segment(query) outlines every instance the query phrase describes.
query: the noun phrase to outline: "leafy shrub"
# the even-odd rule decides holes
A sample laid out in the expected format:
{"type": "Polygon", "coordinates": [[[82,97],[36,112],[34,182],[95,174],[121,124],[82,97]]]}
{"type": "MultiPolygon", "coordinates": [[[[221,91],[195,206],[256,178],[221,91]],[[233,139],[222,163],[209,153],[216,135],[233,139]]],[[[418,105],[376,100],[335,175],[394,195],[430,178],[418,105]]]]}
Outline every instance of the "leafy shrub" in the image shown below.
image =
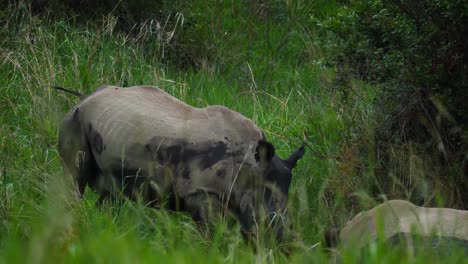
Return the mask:
{"type": "Polygon", "coordinates": [[[337,67],[345,97],[349,90],[347,80],[357,77],[378,85],[380,89],[380,94],[376,104],[377,113],[375,121],[376,153],[378,159],[375,165],[377,181],[373,186],[379,186],[375,194],[384,193],[394,198],[399,197],[411,198],[415,203],[432,203],[435,195],[443,197],[446,203],[452,206],[468,208],[468,173],[466,169],[468,149],[467,127],[468,77],[468,2],[459,0],[419,0],[411,1],[389,0],[366,0],[364,1],[349,1],[341,6],[337,14],[327,18],[311,17],[322,30],[322,46],[327,49],[328,63],[337,67]],[[420,164],[418,170],[425,183],[409,180],[414,159],[418,159],[420,164]],[[412,191],[414,189],[424,189],[425,196],[412,191]],[[395,185],[402,186],[399,191],[395,191],[395,185]]]}

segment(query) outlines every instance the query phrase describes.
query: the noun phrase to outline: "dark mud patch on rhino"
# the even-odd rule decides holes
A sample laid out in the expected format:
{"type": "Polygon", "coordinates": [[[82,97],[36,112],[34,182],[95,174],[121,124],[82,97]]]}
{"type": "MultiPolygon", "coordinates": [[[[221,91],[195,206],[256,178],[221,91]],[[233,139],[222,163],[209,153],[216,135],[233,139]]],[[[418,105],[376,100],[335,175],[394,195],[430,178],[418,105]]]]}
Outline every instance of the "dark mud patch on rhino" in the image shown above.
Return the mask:
{"type": "Polygon", "coordinates": [[[106,147],[103,142],[103,139],[100,133],[93,128],[92,124],[88,124],[88,128],[87,135],[88,133],[89,142],[91,147],[97,154],[101,154],[106,147]]]}
{"type": "Polygon", "coordinates": [[[184,139],[166,139],[159,137],[154,137],[144,146],[145,150],[150,155],[151,159],[159,162],[160,164],[165,165],[171,164],[172,165],[186,164],[187,165],[193,162],[197,162],[201,170],[205,169],[226,158],[227,156],[228,147],[226,143],[221,141],[210,141],[194,144],[184,139]]]}
{"type": "Polygon", "coordinates": [[[419,253],[430,250],[438,255],[444,256],[448,256],[452,253],[458,249],[465,252],[465,254],[468,254],[468,240],[460,239],[455,237],[445,236],[437,236],[427,237],[415,234],[411,234],[402,232],[398,232],[386,240],[386,243],[394,247],[399,246],[410,246],[414,249],[416,253],[419,253]]]}
{"type": "Polygon", "coordinates": [[[216,172],[216,176],[222,179],[224,179],[226,175],[226,173],[225,169],[221,169],[216,172]]]}
{"type": "Polygon", "coordinates": [[[114,185],[114,189],[123,191],[124,195],[132,199],[136,199],[138,196],[143,197],[146,202],[157,199],[157,195],[148,185],[149,180],[148,176],[144,170],[131,165],[126,162],[120,163],[114,163],[112,167],[112,171],[115,187],[114,185]],[[124,166],[121,164],[126,164],[124,166]]]}
{"type": "Polygon", "coordinates": [[[129,160],[123,160],[112,164],[111,169],[115,186],[113,188],[116,190],[121,191],[123,195],[135,201],[141,199],[147,206],[157,208],[163,207],[170,210],[178,210],[183,206],[183,202],[175,193],[173,186],[173,179],[163,177],[164,171],[159,171],[160,174],[155,175],[147,170],[137,167],[133,161],[129,160]],[[154,188],[152,184],[156,184],[158,188],[154,188]]]}

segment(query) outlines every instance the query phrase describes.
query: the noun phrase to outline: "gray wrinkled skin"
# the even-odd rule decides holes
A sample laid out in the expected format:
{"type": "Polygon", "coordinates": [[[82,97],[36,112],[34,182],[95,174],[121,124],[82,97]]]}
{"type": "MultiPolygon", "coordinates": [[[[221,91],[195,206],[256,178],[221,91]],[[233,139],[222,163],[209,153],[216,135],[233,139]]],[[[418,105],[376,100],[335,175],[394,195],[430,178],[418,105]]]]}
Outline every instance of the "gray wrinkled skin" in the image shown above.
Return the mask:
{"type": "Polygon", "coordinates": [[[113,86],[103,86],[86,97],[66,114],[59,132],[59,150],[64,168],[74,181],[77,196],[81,197],[87,185],[101,194],[101,201],[107,197],[121,193],[130,199],[140,201],[149,206],[156,208],[164,207],[170,210],[181,210],[189,212],[194,220],[202,224],[210,223],[213,217],[218,217],[229,211],[236,215],[241,224],[243,234],[248,237],[256,235],[258,223],[265,214],[275,229],[277,238],[281,241],[284,217],[287,211],[287,199],[292,170],[304,153],[304,147],[300,148],[284,161],[275,155],[274,148],[265,138],[261,130],[249,119],[223,106],[210,106],[203,108],[194,108],[180,101],[158,88],[149,86],[139,86],[124,88],[113,86]]]}
{"type": "Polygon", "coordinates": [[[344,246],[362,247],[369,243],[378,239],[387,240],[392,243],[398,244],[413,234],[426,238],[436,238],[440,236],[441,240],[434,239],[433,242],[448,240],[459,241],[461,246],[463,241],[468,241],[468,211],[445,208],[434,208],[417,206],[407,201],[401,200],[389,200],[367,211],[361,212],[349,221],[340,232],[339,237],[340,244],[344,246]]]}

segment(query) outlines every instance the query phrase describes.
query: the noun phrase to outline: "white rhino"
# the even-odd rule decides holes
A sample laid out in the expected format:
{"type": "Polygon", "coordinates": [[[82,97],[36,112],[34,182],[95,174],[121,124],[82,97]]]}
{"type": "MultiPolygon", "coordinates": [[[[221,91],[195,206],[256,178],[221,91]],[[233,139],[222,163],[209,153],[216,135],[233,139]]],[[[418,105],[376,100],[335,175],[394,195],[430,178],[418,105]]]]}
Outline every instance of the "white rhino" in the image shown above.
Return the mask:
{"type": "Polygon", "coordinates": [[[262,212],[266,212],[276,232],[276,237],[281,241],[284,217],[287,211],[287,197],[293,169],[304,153],[304,146],[299,147],[287,160],[280,159],[275,153],[273,145],[267,141],[261,130],[249,119],[239,113],[222,106],[210,106],[203,108],[196,108],[184,103],[158,88],[149,86],[138,86],[126,88],[114,86],[104,86],[87,96],[59,87],[53,87],[79,96],[82,100],[66,114],[59,132],[59,150],[65,170],[70,174],[76,185],[76,192],[81,198],[87,185],[101,194],[101,201],[110,195],[123,194],[130,199],[137,200],[155,208],[164,207],[170,210],[181,210],[189,212],[195,221],[204,224],[210,222],[212,217],[221,215],[229,211],[238,217],[244,236],[255,235],[262,212]]]}
{"type": "Polygon", "coordinates": [[[333,237],[335,234],[328,234],[328,244],[334,247],[338,241],[342,247],[346,247],[350,246],[357,249],[362,247],[369,243],[378,239],[382,239],[393,243],[413,239],[413,234],[423,238],[433,239],[442,241],[446,240],[461,245],[468,253],[468,211],[445,208],[434,208],[420,207],[406,201],[400,200],[390,200],[371,209],[360,213],[350,220],[339,233],[339,237],[333,237]]]}

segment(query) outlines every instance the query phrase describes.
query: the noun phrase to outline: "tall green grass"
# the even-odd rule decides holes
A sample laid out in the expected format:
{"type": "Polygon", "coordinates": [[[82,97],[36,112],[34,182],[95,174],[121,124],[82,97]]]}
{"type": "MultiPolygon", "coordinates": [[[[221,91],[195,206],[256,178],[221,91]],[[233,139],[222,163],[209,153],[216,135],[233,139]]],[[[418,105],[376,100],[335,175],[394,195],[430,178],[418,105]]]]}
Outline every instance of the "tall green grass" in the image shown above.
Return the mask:
{"type": "MultiPolygon", "coordinates": [[[[376,96],[373,87],[356,81],[357,92],[352,103],[347,102],[333,89],[334,71],[322,65],[320,49],[314,43],[314,32],[300,23],[307,18],[307,12],[316,6],[297,1],[286,9],[281,22],[262,19],[262,6],[252,6],[259,12],[253,12],[242,2],[222,1],[215,5],[192,4],[192,17],[167,14],[172,26],[154,28],[150,21],[142,25],[138,34],[127,34],[116,29],[117,20],[112,14],[85,23],[74,17],[46,14],[42,16],[31,16],[26,6],[16,6],[0,12],[0,21],[4,26],[0,33],[0,263],[59,263],[63,262],[120,263],[158,262],[193,263],[226,263],[253,262],[257,263],[314,262],[322,263],[333,259],[333,254],[325,252],[321,243],[324,231],[337,216],[344,221],[349,218],[348,214],[338,211],[340,200],[330,203],[325,197],[330,177],[341,173],[342,164],[339,158],[344,140],[355,131],[345,123],[350,119],[365,121],[372,113],[371,103],[376,96]],[[254,120],[276,147],[280,156],[284,157],[302,143],[306,142],[306,154],[295,170],[290,193],[290,217],[298,238],[289,257],[282,254],[278,248],[260,247],[256,253],[242,240],[237,225],[218,224],[211,238],[204,237],[186,214],[152,210],[136,203],[124,201],[122,205],[107,205],[101,208],[94,206],[98,196],[88,189],[82,201],[76,202],[68,193],[57,150],[57,130],[64,114],[78,102],[78,98],[50,89],[51,85],[60,85],[86,94],[102,84],[129,86],[143,84],[156,85],[189,104],[200,107],[217,104],[229,107],[254,120]],[[189,44],[192,39],[211,46],[201,51],[186,46],[185,56],[193,58],[191,66],[181,70],[168,53],[189,44]],[[188,38],[176,45],[171,42],[171,34],[190,23],[207,28],[202,36],[181,35],[188,38]]],[[[445,258],[430,255],[414,256],[408,251],[389,250],[384,243],[370,245],[367,250],[347,249],[339,256],[344,263],[366,262],[381,263],[438,261],[452,263],[462,258],[455,254],[445,258]]],[[[273,6],[269,12],[283,12],[273,6]]]]}

